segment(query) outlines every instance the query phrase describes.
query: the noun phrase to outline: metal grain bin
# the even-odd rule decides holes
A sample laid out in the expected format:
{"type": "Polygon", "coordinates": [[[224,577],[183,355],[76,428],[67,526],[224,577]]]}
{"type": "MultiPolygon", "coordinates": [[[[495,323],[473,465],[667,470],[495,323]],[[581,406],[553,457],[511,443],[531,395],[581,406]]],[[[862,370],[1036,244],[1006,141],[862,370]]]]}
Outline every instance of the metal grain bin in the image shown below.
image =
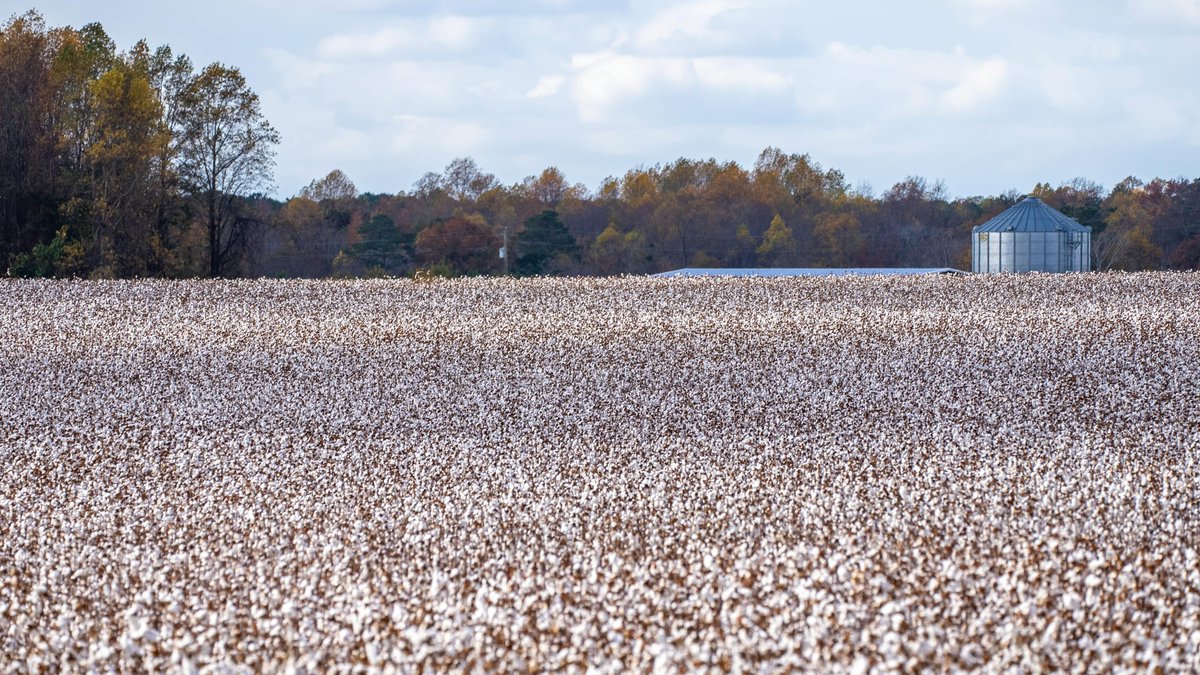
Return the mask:
{"type": "Polygon", "coordinates": [[[1033,197],[1027,197],[997,216],[972,230],[972,271],[976,273],[1021,272],[1058,272],[1089,271],[1091,267],[1091,228],[1082,225],[1033,197]]]}

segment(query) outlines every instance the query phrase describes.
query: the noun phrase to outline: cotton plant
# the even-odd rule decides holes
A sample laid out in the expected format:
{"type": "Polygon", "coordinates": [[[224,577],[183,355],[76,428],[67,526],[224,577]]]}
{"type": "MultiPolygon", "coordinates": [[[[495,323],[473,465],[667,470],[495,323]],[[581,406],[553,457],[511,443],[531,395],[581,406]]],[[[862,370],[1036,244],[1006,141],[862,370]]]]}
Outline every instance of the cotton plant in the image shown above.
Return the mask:
{"type": "Polygon", "coordinates": [[[1200,275],[1150,273],[944,277],[298,281],[0,282],[0,665],[2,671],[383,672],[414,670],[731,671],[1060,670],[1200,670],[1200,306],[1200,275]]]}

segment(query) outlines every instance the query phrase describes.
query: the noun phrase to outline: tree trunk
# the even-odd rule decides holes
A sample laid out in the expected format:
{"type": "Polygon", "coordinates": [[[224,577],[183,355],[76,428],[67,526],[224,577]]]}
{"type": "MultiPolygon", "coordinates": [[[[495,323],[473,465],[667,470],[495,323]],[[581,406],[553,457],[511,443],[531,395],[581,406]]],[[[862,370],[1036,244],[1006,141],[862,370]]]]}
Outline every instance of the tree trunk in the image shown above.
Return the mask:
{"type": "Polygon", "coordinates": [[[222,271],[220,244],[220,233],[218,227],[217,208],[215,190],[210,190],[208,196],[208,222],[210,257],[210,277],[215,278],[221,277],[222,271]]]}

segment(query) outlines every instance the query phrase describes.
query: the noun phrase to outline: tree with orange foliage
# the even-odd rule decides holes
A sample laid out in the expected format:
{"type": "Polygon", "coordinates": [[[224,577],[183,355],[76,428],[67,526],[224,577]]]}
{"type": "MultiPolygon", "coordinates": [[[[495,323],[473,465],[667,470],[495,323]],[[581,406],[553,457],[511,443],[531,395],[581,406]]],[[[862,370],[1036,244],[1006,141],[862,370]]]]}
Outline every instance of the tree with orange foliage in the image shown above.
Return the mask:
{"type": "Polygon", "coordinates": [[[427,266],[444,265],[451,273],[463,275],[496,273],[500,265],[499,253],[500,239],[481,218],[455,217],[435,224],[421,231],[416,237],[415,248],[418,261],[427,266]]]}

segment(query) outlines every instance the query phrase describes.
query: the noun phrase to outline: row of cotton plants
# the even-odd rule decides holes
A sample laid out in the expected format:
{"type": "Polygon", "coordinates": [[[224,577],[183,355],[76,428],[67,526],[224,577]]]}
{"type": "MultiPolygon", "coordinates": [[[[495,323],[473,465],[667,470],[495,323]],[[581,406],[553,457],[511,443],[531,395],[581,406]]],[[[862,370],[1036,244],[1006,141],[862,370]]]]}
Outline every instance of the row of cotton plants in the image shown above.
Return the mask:
{"type": "Polygon", "coordinates": [[[315,282],[0,282],[0,670],[300,671],[731,670],[1200,670],[1200,274],[1056,276],[506,280],[315,282]]]}

